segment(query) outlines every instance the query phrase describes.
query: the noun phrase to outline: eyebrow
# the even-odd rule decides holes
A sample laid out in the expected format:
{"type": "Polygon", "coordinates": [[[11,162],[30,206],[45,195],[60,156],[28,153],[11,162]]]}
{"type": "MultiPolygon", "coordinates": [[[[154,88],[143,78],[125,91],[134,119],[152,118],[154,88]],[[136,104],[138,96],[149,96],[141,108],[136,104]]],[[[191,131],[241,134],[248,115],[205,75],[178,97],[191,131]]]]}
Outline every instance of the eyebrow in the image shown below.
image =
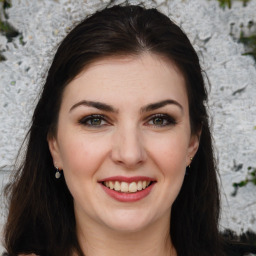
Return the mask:
{"type": "Polygon", "coordinates": [[[86,106],[95,108],[103,111],[110,112],[117,112],[119,111],[110,105],[104,103],[92,101],[81,100],[83,101],[81,101],[77,103],[72,106],[69,112],[70,112],[74,109],[80,106],[86,106]]]}
{"type": "MultiPolygon", "coordinates": [[[[119,113],[117,112],[119,111],[112,106],[105,103],[98,102],[92,101],[83,100],[77,103],[72,106],[69,112],[70,112],[74,109],[80,106],[86,106],[95,108],[103,111],[115,113],[119,113]]],[[[174,105],[178,106],[183,112],[183,108],[181,104],[176,101],[171,99],[167,99],[159,102],[149,104],[141,108],[141,112],[147,112],[152,111],[158,109],[167,105],[174,105]]]]}
{"type": "Polygon", "coordinates": [[[161,102],[152,103],[147,105],[141,109],[141,112],[147,112],[155,110],[163,107],[167,105],[174,105],[178,106],[183,112],[183,108],[181,104],[176,101],[171,99],[166,99],[168,100],[159,101],[161,102]]]}

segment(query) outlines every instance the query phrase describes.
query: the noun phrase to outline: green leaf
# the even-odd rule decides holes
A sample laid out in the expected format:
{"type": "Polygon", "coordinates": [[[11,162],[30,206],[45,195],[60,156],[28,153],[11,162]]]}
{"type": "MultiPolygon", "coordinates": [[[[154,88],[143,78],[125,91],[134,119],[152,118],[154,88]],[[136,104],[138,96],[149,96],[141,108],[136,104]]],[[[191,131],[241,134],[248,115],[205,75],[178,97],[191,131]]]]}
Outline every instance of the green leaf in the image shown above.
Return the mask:
{"type": "Polygon", "coordinates": [[[239,183],[238,184],[239,187],[244,187],[246,184],[247,186],[248,180],[243,180],[245,181],[242,181],[239,183]]]}

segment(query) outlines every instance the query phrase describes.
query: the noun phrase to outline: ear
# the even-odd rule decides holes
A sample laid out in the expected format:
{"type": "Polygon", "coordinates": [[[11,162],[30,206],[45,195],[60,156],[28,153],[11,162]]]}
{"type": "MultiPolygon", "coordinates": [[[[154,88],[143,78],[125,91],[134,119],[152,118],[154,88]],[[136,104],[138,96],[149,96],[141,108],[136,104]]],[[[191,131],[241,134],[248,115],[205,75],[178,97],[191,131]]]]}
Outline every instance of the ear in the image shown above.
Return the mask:
{"type": "Polygon", "coordinates": [[[199,147],[201,131],[201,129],[198,133],[192,134],[191,135],[189,144],[187,157],[186,161],[186,165],[188,166],[192,163],[191,162],[195,155],[199,147]]]}
{"type": "Polygon", "coordinates": [[[53,136],[48,136],[47,139],[49,148],[53,161],[53,163],[54,167],[58,167],[59,170],[61,170],[63,169],[62,165],[63,166],[60,153],[59,146],[57,141],[55,137],[53,136]]]}

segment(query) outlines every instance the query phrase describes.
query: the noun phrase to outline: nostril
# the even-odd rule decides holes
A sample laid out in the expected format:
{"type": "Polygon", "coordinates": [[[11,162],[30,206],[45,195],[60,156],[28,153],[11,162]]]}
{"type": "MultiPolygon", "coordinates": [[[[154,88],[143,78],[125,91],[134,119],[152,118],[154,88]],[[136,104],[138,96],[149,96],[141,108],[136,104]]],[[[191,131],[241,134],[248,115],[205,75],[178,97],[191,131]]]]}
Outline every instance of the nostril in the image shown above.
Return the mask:
{"type": "MultiPolygon", "coordinates": [[[[113,138],[113,146],[111,155],[112,159],[116,164],[123,165],[130,169],[142,164],[144,161],[145,163],[146,156],[142,143],[140,143],[140,139],[133,136],[132,139],[130,135],[131,131],[128,132],[130,133],[126,135],[128,136],[124,136],[124,134],[117,139],[113,138]]],[[[136,130],[135,132],[132,134],[136,134],[136,130]]]]}

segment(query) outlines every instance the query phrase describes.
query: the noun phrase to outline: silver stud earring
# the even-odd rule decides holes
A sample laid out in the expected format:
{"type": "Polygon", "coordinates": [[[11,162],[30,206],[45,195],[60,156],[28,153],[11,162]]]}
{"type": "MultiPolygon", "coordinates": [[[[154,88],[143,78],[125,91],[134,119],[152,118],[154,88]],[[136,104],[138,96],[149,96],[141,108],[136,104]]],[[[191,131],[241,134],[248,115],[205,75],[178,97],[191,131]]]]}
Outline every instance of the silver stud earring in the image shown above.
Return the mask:
{"type": "Polygon", "coordinates": [[[61,177],[61,173],[58,167],[54,167],[56,168],[55,177],[57,179],[59,179],[61,177]]]}

